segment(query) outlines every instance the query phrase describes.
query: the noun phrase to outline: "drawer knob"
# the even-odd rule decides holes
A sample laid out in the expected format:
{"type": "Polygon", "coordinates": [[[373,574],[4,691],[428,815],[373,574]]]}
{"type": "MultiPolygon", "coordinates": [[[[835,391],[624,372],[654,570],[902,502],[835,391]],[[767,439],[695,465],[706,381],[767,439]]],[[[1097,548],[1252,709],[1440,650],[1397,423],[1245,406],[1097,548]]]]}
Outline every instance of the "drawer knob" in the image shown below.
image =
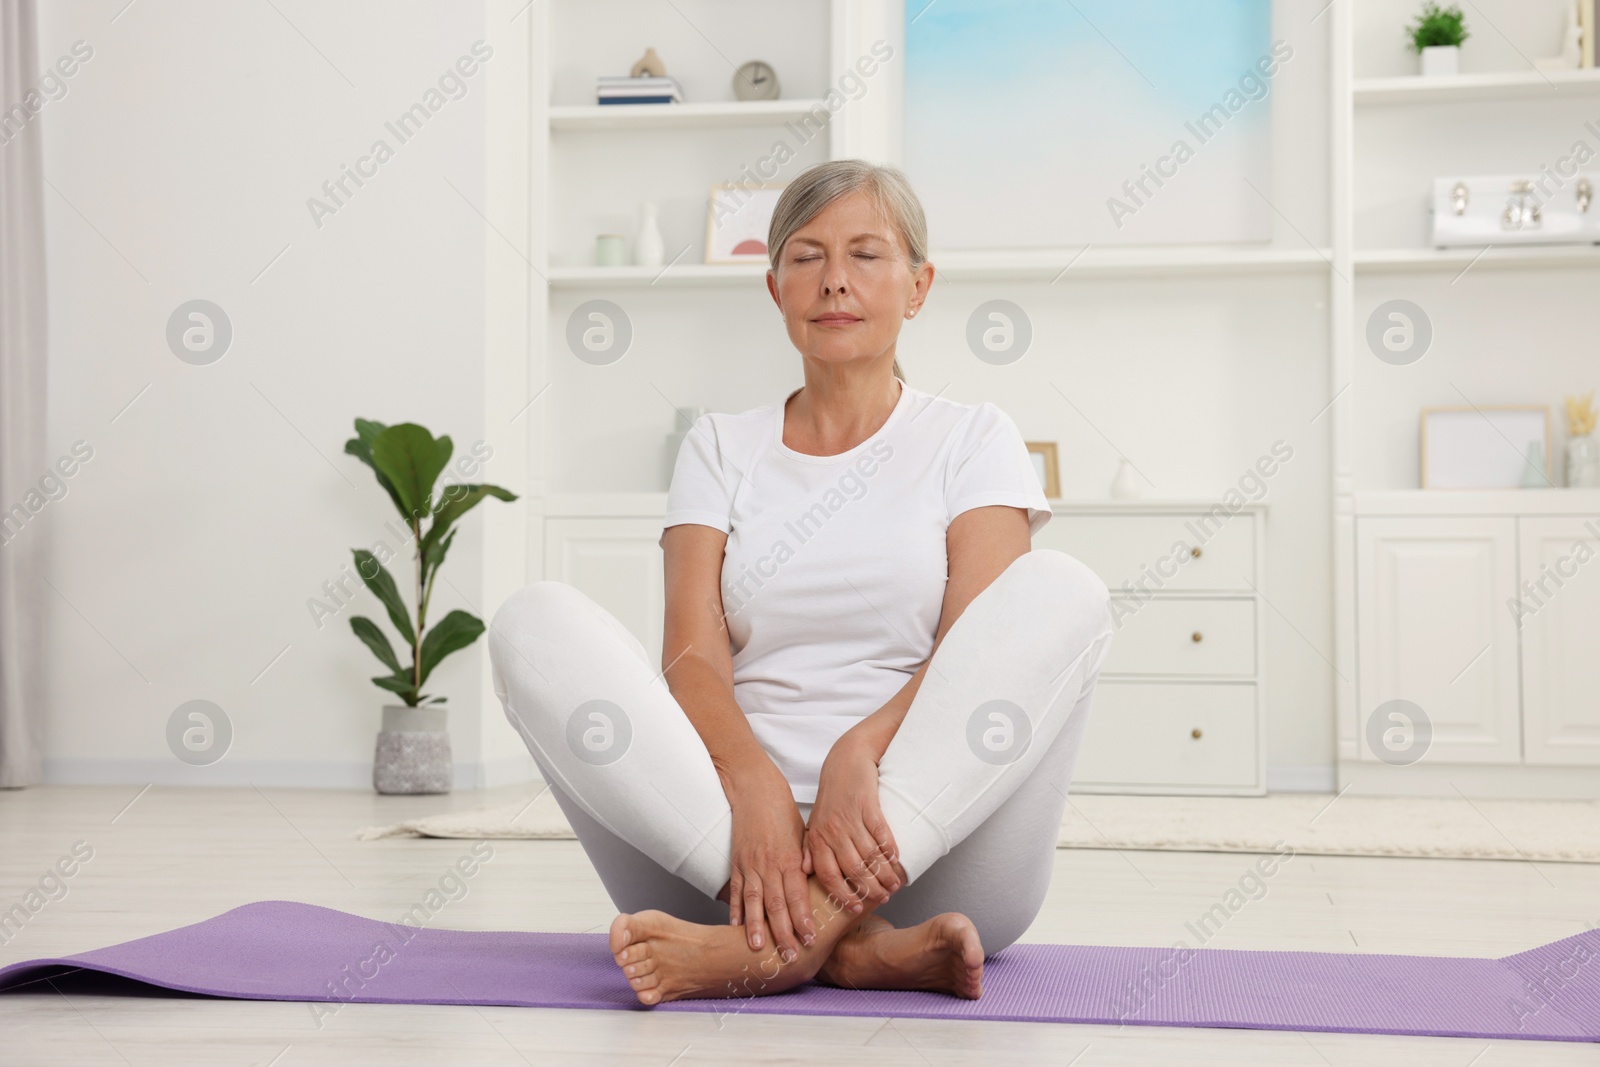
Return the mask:
{"type": "Polygon", "coordinates": [[[1203,636],[1201,632],[1197,631],[1192,633],[1191,638],[1192,642],[1199,643],[1203,640],[1203,636]]]}
{"type": "Polygon", "coordinates": [[[1202,554],[1202,549],[1198,546],[1192,548],[1191,553],[1192,558],[1200,558],[1202,554]]]}
{"type": "Polygon", "coordinates": [[[1202,732],[1201,728],[1197,727],[1192,729],[1191,736],[1194,739],[1200,739],[1202,736],[1202,732]]]}

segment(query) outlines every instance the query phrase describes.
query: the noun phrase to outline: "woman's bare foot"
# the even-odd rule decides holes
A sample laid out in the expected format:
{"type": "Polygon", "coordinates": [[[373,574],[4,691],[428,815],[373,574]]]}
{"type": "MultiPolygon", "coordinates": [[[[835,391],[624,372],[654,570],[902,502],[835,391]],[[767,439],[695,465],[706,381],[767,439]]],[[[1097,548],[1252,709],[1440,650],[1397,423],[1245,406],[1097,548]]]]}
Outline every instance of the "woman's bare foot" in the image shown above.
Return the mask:
{"type": "Polygon", "coordinates": [[[751,951],[743,926],[694,924],[655,910],[617,916],[610,928],[610,949],[640,1002],[646,1006],[677,999],[703,999],[758,996],[781,992],[810,980],[828,959],[838,941],[847,934],[861,918],[828,898],[813,879],[811,883],[812,913],[817,935],[815,942],[786,962],[773,947],[751,951]]]}
{"type": "Polygon", "coordinates": [[[858,989],[929,990],[973,1000],[981,997],[984,954],[975,926],[965,916],[953,912],[937,916],[911,928],[897,929],[876,915],[867,918],[837,944],[832,955],[819,971],[816,977],[832,985],[858,989]]]}

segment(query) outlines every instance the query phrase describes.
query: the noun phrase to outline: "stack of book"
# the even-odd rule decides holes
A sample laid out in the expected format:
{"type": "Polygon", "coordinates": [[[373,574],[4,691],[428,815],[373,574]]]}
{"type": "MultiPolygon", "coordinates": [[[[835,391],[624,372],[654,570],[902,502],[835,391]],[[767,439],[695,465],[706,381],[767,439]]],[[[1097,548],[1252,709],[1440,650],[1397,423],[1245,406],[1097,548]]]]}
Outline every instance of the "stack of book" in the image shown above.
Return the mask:
{"type": "Polygon", "coordinates": [[[628,104],[675,104],[683,102],[681,87],[674,77],[668,75],[658,76],[601,76],[597,78],[597,102],[601,105],[628,104]]]}

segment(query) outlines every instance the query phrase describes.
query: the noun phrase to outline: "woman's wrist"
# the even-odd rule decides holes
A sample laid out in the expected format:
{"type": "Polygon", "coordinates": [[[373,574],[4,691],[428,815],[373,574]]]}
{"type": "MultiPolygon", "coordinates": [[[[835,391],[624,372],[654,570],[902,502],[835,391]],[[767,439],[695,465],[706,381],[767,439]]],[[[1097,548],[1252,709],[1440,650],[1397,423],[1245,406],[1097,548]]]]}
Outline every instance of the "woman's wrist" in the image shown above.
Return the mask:
{"type": "Polygon", "coordinates": [[[763,750],[750,758],[726,764],[720,761],[713,761],[730,805],[740,806],[743,801],[764,798],[779,794],[788,797],[792,795],[788,782],[763,750]]]}

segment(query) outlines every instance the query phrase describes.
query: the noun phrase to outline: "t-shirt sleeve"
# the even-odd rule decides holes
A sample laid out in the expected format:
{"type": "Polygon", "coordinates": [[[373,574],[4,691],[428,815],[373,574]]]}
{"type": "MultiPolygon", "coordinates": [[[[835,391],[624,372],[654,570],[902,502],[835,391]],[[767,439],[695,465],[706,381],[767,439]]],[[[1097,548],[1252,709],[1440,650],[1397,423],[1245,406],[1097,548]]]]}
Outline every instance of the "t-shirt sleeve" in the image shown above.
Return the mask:
{"type": "Polygon", "coordinates": [[[981,402],[964,422],[951,456],[946,492],[948,522],[971,508],[993,505],[1008,505],[1027,509],[1030,535],[1037,533],[1052,517],[1050,506],[1020,432],[1011,418],[992,402],[981,402]]]}
{"type": "Polygon", "coordinates": [[[727,475],[732,465],[724,458],[717,427],[711,414],[703,415],[694,422],[680,445],[669,490],[663,528],[688,523],[707,525],[728,534],[731,530],[732,492],[733,480],[727,475]]]}

